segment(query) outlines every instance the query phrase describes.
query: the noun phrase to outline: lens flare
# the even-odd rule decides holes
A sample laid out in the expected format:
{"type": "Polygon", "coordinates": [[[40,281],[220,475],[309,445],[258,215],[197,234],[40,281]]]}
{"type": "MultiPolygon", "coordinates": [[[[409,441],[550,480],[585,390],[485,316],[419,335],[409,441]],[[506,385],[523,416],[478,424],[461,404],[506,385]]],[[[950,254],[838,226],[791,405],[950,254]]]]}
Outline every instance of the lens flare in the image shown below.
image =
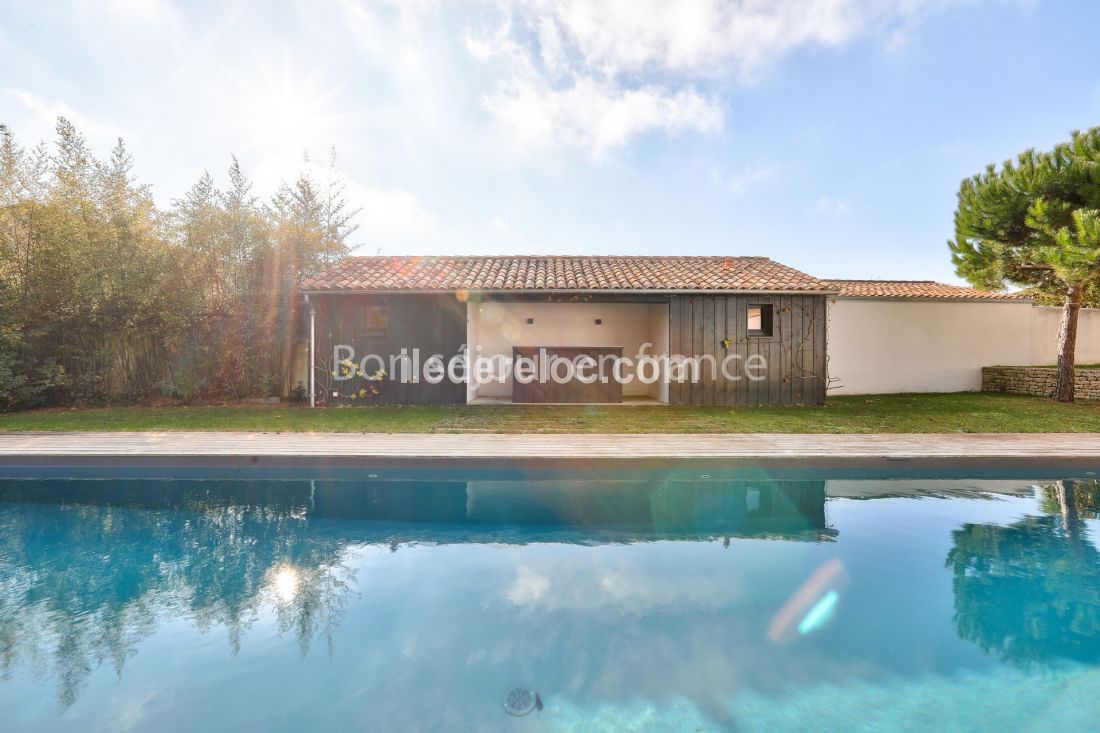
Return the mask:
{"type": "Polygon", "coordinates": [[[772,619],[767,630],[767,636],[772,642],[785,643],[810,634],[826,625],[835,613],[843,589],[848,585],[848,575],[840,559],[832,559],[821,566],[792,594],[772,619]]]}
{"type": "Polygon", "coordinates": [[[800,634],[805,635],[822,626],[831,618],[839,598],[839,594],[834,590],[830,590],[822,599],[817,602],[803,618],[797,627],[800,634]]]}

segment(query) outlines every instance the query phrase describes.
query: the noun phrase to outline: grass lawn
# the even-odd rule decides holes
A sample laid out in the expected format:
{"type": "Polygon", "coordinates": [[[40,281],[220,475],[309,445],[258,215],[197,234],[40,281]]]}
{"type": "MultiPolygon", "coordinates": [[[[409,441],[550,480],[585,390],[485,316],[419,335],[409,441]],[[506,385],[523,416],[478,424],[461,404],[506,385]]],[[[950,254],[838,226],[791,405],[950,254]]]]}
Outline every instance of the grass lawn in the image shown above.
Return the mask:
{"type": "Polygon", "coordinates": [[[824,407],[756,408],[636,406],[534,406],[374,407],[316,409],[275,406],[145,407],[83,409],[56,409],[0,414],[0,431],[153,431],[176,430],[222,431],[435,432],[484,432],[669,433],[698,432],[851,433],[962,432],[1100,432],[1100,404],[1092,401],[1063,406],[1048,399],[999,394],[959,393],[831,397],[824,407]]]}

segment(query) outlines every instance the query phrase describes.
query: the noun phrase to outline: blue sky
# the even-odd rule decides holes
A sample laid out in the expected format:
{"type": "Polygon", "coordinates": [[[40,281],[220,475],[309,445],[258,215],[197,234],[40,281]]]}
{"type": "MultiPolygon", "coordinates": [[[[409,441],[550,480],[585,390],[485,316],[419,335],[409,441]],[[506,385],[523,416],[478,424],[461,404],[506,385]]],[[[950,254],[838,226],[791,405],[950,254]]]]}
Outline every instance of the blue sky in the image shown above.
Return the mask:
{"type": "Polygon", "coordinates": [[[494,0],[490,2],[237,2],[170,4],[156,0],[6,1],[0,8],[0,117],[25,145],[50,136],[57,113],[71,117],[101,153],[121,134],[136,157],[138,175],[166,205],[208,169],[220,180],[234,152],[262,194],[296,174],[306,152],[318,167],[334,146],[352,203],[363,208],[354,240],[362,253],[764,254],[819,276],[956,280],[946,251],[959,180],[1030,146],[1049,147],[1075,129],[1100,124],[1100,3],[1008,0],[692,0],[673,4],[640,0],[494,0]]]}

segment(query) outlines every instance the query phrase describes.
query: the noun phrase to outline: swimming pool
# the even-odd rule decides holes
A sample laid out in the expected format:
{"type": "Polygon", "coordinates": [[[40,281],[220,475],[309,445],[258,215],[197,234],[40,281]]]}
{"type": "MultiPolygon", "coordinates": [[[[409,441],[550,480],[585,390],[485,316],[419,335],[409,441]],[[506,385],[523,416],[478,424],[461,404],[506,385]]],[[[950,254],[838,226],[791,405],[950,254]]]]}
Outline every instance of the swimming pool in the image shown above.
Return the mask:
{"type": "Polygon", "coordinates": [[[6,470],[0,481],[0,728],[6,731],[98,730],[213,731],[679,731],[1087,730],[1098,728],[1100,676],[1100,485],[1084,470],[1028,476],[911,475],[905,479],[857,472],[714,470],[696,467],[641,472],[313,470],[261,473],[147,469],[141,472],[6,470]],[[504,709],[514,687],[537,692],[543,707],[519,718],[504,709]]]}

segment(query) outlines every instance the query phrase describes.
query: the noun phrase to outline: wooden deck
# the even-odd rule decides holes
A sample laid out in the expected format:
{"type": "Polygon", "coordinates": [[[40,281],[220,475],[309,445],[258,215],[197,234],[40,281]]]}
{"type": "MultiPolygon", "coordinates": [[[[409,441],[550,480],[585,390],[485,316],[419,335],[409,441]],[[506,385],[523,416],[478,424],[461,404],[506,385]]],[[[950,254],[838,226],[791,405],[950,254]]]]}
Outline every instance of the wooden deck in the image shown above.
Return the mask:
{"type": "Polygon", "coordinates": [[[155,458],[313,459],[386,459],[403,461],[442,460],[453,462],[539,460],[553,461],[698,459],[725,462],[786,465],[793,461],[824,465],[840,462],[852,465],[890,461],[944,462],[959,461],[1100,463],[1100,434],[878,434],[858,435],[810,434],[677,434],[598,435],[586,434],[423,434],[164,432],[60,432],[56,433],[0,433],[0,463],[10,465],[51,463],[60,459],[98,458],[126,463],[128,459],[155,458]]]}

